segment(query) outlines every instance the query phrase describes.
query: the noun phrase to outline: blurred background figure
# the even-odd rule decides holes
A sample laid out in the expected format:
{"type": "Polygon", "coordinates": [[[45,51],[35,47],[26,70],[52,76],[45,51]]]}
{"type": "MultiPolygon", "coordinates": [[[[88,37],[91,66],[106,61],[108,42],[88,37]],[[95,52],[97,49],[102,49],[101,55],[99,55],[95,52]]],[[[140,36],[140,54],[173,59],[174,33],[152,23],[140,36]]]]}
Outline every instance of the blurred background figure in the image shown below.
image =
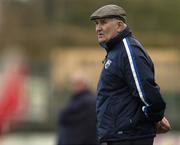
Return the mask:
{"type": "Polygon", "coordinates": [[[59,121],[59,125],[60,129],[59,134],[58,145],[71,145],[69,144],[78,145],[95,145],[96,143],[96,131],[95,102],[95,97],[93,93],[91,91],[88,86],[88,81],[84,74],[80,73],[75,73],[71,78],[72,91],[73,91],[70,102],[68,104],[63,110],[60,115],[59,121]]]}
{"type": "Polygon", "coordinates": [[[2,64],[1,65],[1,76],[0,103],[0,134],[6,133],[6,132],[10,130],[10,128],[14,126],[17,122],[18,121],[22,119],[23,114],[25,110],[25,104],[24,89],[25,89],[24,85],[26,77],[26,68],[23,55],[20,52],[16,51],[9,51],[4,54],[2,59],[1,60],[2,64]]]}

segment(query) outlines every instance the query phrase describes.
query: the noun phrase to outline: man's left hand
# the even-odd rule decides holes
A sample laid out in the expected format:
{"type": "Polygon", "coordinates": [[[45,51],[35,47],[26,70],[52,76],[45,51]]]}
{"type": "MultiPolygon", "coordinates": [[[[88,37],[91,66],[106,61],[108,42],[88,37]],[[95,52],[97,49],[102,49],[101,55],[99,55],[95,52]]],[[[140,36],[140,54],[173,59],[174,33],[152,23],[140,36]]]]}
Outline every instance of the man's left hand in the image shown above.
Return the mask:
{"type": "Polygon", "coordinates": [[[156,124],[156,127],[157,131],[156,132],[157,134],[164,133],[168,132],[171,128],[169,121],[165,118],[167,117],[163,117],[163,119],[156,124]]]}

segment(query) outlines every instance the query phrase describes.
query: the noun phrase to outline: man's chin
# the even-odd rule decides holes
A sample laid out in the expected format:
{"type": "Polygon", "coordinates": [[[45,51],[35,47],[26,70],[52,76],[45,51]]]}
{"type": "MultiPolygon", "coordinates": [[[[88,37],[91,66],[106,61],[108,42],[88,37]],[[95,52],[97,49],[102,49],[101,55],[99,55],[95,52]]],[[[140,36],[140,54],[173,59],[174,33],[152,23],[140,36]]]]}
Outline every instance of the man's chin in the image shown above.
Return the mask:
{"type": "Polygon", "coordinates": [[[98,42],[100,43],[104,43],[107,42],[103,39],[98,39],[98,42]]]}

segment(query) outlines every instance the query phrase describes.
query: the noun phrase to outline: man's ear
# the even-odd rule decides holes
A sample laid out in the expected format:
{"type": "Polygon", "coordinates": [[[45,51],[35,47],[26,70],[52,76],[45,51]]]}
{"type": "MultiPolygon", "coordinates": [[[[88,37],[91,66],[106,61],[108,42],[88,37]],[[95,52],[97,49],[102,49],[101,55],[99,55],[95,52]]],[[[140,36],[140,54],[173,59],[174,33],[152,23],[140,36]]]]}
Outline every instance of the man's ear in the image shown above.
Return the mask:
{"type": "Polygon", "coordinates": [[[124,23],[122,21],[118,21],[117,24],[117,31],[120,32],[124,30],[124,23]]]}

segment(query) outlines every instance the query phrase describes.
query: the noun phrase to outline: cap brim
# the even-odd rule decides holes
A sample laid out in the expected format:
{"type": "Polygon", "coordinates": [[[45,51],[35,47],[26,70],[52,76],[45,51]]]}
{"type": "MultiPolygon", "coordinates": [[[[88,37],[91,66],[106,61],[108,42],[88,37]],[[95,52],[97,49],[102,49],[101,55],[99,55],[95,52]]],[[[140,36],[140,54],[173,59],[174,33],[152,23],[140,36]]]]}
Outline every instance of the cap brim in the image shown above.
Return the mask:
{"type": "Polygon", "coordinates": [[[94,21],[93,20],[101,19],[110,18],[114,18],[122,20],[124,22],[126,22],[126,19],[120,16],[114,15],[109,15],[107,16],[92,16],[91,15],[90,20],[94,21]]]}

